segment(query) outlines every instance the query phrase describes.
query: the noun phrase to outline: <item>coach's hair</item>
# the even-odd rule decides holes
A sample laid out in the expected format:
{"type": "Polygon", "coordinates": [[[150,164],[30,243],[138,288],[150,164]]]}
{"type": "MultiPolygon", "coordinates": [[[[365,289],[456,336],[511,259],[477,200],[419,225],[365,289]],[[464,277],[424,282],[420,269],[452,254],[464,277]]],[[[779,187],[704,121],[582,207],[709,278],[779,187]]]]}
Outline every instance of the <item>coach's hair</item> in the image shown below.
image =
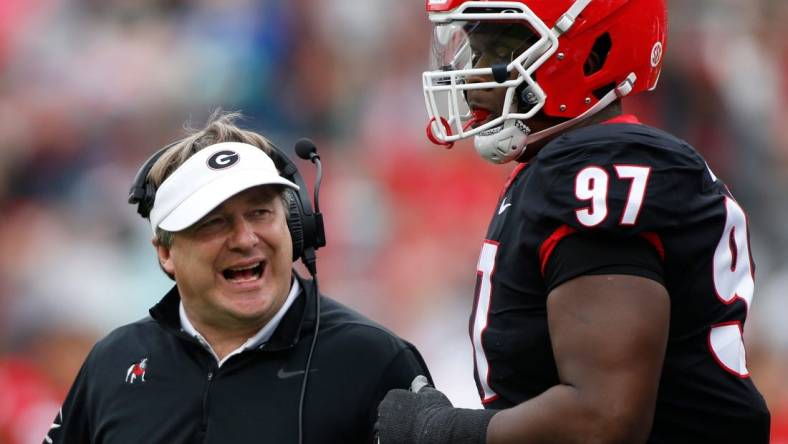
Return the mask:
{"type": "Polygon", "coordinates": [[[244,143],[258,147],[270,155],[272,150],[270,141],[264,137],[254,132],[242,129],[235,125],[235,121],[244,117],[238,112],[226,112],[219,109],[213,112],[204,128],[199,130],[194,129],[187,126],[186,130],[188,135],[171,146],[155,163],[148,174],[147,179],[157,189],[169,175],[195,153],[211,145],[224,142],[237,142],[244,143]]]}

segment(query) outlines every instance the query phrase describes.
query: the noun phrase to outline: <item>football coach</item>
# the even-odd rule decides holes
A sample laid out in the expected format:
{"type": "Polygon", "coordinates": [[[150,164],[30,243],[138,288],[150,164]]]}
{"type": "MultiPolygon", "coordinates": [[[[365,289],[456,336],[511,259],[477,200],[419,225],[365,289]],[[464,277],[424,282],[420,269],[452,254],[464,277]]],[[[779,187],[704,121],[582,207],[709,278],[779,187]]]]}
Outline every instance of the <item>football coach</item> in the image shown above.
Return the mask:
{"type": "Polygon", "coordinates": [[[119,328],[97,343],[89,354],[43,442],[50,443],[371,443],[378,403],[391,388],[407,388],[415,376],[428,371],[417,349],[366,318],[321,294],[315,285],[314,250],[323,244],[322,223],[311,208],[303,181],[294,164],[264,137],[236,126],[237,113],[214,113],[206,127],[160,150],[138,172],[130,200],[138,204],[138,211],[149,218],[153,233],[153,244],[162,269],[176,284],[150,311],[149,317],[119,328]],[[314,276],[308,280],[292,270],[295,258],[302,258],[314,276]]]}

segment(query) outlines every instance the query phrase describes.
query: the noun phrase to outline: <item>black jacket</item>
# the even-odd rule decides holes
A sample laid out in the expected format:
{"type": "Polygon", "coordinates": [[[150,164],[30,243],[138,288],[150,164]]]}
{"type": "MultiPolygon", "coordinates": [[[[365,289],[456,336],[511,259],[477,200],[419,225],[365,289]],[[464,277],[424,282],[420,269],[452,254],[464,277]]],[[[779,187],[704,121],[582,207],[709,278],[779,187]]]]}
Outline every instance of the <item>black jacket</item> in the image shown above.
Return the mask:
{"type": "MultiPolygon", "coordinates": [[[[214,357],[194,339],[180,330],[178,290],[174,287],[150,312],[151,317],[117,329],[95,345],[83,365],[45,442],[134,444],[145,443],[296,443],[298,432],[298,405],[304,368],[314,328],[314,286],[299,277],[302,290],[266,344],[233,356],[219,368],[214,357]]],[[[414,347],[368,319],[325,296],[321,296],[321,323],[315,352],[312,361],[304,409],[304,443],[371,443],[378,402],[390,388],[408,388],[415,375],[428,373],[422,358],[414,347]]]]}

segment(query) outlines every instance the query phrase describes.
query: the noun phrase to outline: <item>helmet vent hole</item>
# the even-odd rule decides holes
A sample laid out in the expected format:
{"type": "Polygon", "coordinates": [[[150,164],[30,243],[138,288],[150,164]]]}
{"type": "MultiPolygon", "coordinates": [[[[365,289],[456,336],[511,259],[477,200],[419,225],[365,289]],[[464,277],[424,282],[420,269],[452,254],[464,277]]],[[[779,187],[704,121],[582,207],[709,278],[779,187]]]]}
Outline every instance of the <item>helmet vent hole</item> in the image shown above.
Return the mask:
{"type": "Polygon", "coordinates": [[[599,71],[603,68],[612,45],[612,41],[610,37],[609,33],[605,33],[597,38],[583,66],[585,76],[589,76],[599,71]]]}

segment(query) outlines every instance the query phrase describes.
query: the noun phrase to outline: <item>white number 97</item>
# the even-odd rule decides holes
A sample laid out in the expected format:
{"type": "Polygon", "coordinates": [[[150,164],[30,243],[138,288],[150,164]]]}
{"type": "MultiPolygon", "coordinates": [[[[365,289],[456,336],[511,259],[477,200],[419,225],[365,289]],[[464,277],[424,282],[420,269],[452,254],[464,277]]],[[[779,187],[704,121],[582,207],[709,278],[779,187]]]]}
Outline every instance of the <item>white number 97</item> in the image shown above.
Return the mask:
{"type": "MultiPolygon", "coordinates": [[[[609,178],[607,172],[599,166],[589,166],[580,171],[575,178],[575,194],[578,199],[584,201],[589,201],[590,205],[575,211],[578,222],[587,227],[592,227],[602,223],[608,216],[607,197],[609,186],[609,178]]],[[[624,210],[621,216],[620,225],[635,225],[645,194],[650,173],[650,167],[631,165],[614,165],[618,178],[632,180],[624,210]]]]}

